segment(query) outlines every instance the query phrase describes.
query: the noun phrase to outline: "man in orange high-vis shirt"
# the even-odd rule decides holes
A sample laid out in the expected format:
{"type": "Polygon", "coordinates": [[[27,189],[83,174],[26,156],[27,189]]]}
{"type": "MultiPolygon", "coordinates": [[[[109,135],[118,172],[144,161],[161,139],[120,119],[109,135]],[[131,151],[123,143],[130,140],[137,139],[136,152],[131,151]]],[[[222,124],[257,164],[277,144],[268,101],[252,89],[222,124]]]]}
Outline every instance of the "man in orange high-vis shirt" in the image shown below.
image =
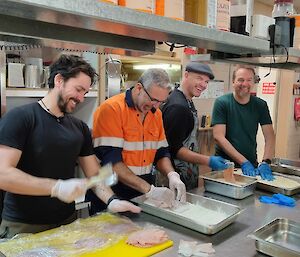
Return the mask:
{"type": "MultiPolygon", "coordinates": [[[[98,158],[102,161],[102,165],[109,162],[113,163],[113,169],[117,173],[119,182],[116,186],[112,187],[117,196],[124,199],[129,199],[145,193],[146,197],[163,202],[169,206],[174,199],[185,201],[186,190],[184,183],[180,179],[179,175],[175,172],[170,160],[170,156],[163,126],[162,114],[158,107],[165,102],[171,89],[169,76],[163,69],[149,69],[142,74],[135,86],[125,92],[108,99],[98,107],[94,114],[93,135],[95,151],[98,158]],[[153,186],[155,178],[152,172],[154,162],[157,169],[168,177],[170,189],[163,187],[157,187],[153,186]]],[[[101,206],[97,207],[95,201],[89,199],[92,203],[92,208],[91,213],[102,210],[101,206]]]]}

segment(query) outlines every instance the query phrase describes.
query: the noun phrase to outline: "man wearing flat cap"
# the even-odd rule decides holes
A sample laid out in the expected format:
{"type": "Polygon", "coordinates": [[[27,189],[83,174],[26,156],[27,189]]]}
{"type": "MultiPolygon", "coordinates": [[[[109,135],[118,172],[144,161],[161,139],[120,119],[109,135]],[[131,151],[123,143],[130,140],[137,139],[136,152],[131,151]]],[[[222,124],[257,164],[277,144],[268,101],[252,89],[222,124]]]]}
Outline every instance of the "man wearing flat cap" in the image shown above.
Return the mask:
{"type": "Polygon", "coordinates": [[[181,85],[178,89],[175,89],[170,95],[167,102],[162,108],[164,125],[165,131],[174,165],[182,180],[185,184],[188,190],[198,187],[199,168],[198,164],[207,165],[214,170],[223,170],[227,168],[226,160],[220,157],[203,155],[199,153],[199,148],[197,136],[199,125],[198,115],[192,100],[193,96],[198,97],[207,87],[209,80],[214,79],[213,73],[209,66],[205,64],[197,62],[189,62],[186,66],[181,85]]]}

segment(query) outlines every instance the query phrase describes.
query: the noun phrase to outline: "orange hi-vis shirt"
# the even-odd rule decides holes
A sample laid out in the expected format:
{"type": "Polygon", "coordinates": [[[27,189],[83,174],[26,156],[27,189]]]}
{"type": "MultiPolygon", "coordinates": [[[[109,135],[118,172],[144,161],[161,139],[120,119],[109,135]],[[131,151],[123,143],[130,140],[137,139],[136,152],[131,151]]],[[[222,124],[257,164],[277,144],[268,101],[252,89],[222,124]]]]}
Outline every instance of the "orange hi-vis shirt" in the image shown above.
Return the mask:
{"type": "MultiPolygon", "coordinates": [[[[94,114],[93,129],[94,149],[109,149],[109,151],[116,151],[107,155],[107,151],[104,155],[100,156],[101,161],[105,163],[113,161],[109,159],[115,154],[120,153],[120,152],[115,149],[121,149],[121,159],[135,175],[143,175],[151,173],[154,160],[158,151],[166,153],[164,154],[159,154],[160,157],[170,156],[167,149],[168,145],[165,135],[161,111],[158,108],[153,114],[150,110],[147,114],[143,123],[140,120],[138,111],[134,107],[132,99],[131,90],[127,90],[126,92],[112,97],[108,99],[97,108],[94,114]]],[[[96,150],[97,157],[99,157],[96,150]]]]}

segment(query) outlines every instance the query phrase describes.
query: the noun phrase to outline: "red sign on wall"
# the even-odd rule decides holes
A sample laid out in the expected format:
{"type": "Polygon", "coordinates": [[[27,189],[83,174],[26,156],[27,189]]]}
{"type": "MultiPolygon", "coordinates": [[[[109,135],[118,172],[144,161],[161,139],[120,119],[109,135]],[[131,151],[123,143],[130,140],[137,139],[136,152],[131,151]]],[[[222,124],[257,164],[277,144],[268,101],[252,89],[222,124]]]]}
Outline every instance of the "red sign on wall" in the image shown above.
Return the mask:
{"type": "Polygon", "coordinates": [[[264,82],[262,86],[262,94],[275,94],[275,86],[273,82],[264,82]]]}

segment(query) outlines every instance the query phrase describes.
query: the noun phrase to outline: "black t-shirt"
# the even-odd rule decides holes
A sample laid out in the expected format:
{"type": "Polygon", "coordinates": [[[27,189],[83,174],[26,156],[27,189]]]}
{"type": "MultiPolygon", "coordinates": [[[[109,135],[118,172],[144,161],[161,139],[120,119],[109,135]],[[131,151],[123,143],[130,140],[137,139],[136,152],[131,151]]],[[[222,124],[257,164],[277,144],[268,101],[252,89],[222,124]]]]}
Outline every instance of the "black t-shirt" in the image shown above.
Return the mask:
{"type": "MultiPolygon", "coordinates": [[[[21,150],[22,154],[17,167],[23,171],[34,176],[38,177],[58,179],[66,179],[73,178],[76,162],[79,156],[87,156],[93,154],[93,150],[91,137],[89,129],[85,123],[67,114],[59,120],[47,112],[37,103],[33,103],[20,107],[14,109],[7,113],[0,122],[0,145],[6,145],[21,150]]],[[[55,198],[48,196],[31,196],[6,193],[2,217],[7,220],[33,224],[56,224],[66,219],[74,212],[75,208],[74,202],[70,204],[65,203],[55,198]]]]}
{"type": "Polygon", "coordinates": [[[178,151],[183,145],[184,140],[189,136],[193,129],[194,125],[194,121],[193,114],[190,109],[186,98],[181,90],[175,89],[169,96],[166,104],[162,108],[164,127],[170,151],[172,158],[176,158],[176,155],[178,151]]]}

